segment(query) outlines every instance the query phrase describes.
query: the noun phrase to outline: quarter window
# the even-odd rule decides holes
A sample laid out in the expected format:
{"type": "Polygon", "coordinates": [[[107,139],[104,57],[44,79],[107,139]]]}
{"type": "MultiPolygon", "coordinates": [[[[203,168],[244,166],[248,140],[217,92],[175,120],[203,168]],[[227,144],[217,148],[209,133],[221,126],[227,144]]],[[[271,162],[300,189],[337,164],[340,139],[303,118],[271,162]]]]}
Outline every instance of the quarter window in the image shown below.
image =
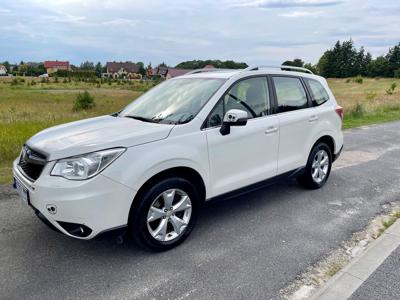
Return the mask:
{"type": "Polygon", "coordinates": [[[231,109],[238,109],[246,111],[249,119],[268,115],[270,107],[269,96],[266,77],[256,77],[243,80],[240,81],[231,87],[220,100],[214,108],[209,118],[208,127],[212,127],[221,125],[224,116],[227,111],[231,109]]]}
{"type": "Polygon", "coordinates": [[[311,79],[305,78],[305,80],[311,94],[312,99],[314,106],[317,106],[322,104],[326,102],[329,98],[329,96],[322,84],[319,81],[311,79]]]}
{"type": "Polygon", "coordinates": [[[279,112],[286,112],[300,109],[308,107],[307,97],[303,86],[299,78],[289,77],[273,77],[273,80],[276,92],[279,112]]]}

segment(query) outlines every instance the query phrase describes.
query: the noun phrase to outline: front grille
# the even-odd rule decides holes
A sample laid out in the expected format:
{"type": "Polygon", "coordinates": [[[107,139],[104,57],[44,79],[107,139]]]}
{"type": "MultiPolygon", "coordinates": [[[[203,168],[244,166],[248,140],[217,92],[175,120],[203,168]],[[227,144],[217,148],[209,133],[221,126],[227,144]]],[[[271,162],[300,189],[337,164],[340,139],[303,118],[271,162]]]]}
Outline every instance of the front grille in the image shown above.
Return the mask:
{"type": "Polygon", "coordinates": [[[20,170],[27,177],[32,181],[34,181],[38,179],[43,169],[46,164],[46,156],[38,152],[33,150],[24,144],[18,165],[20,170]]]}

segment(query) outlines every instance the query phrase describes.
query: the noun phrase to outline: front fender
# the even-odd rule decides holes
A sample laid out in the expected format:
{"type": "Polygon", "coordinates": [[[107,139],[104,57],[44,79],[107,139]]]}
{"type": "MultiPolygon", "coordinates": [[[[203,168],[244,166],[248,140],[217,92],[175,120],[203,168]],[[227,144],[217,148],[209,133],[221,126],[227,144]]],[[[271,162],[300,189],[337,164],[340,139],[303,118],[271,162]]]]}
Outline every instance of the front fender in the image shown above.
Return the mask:
{"type": "Polygon", "coordinates": [[[209,179],[209,167],[207,145],[206,137],[203,131],[199,131],[191,136],[186,135],[183,137],[170,137],[164,140],[134,147],[128,148],[126,152],[107,168],[103,171],[103,175],[121,183],[137,191],[147,181],[152,177],[163,171],[177,167],[187,167],[192,169],[199,173],[203,180],[207,190],[209,179]]]}

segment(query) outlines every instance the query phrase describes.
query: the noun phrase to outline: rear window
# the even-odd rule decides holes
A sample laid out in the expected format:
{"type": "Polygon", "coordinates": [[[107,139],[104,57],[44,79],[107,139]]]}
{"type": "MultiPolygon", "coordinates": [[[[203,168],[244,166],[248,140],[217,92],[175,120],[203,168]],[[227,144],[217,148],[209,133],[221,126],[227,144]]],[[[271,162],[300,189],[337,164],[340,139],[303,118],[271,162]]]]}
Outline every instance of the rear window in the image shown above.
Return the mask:
{"type": "Polygon", "coordinates": [[[304,78],[310,92],[314,106],[318,106],[326,102],[329,98],[329,96],[322,84],[319,81],[307,78],[304,78]]]}

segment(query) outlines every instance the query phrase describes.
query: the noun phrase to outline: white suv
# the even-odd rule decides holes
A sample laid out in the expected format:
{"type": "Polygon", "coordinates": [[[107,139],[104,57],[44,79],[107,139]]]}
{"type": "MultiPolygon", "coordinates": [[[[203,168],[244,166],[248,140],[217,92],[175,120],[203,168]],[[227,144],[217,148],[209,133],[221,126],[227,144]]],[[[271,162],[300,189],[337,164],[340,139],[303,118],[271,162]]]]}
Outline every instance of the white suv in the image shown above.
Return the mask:
{"type": "Polygon", "coordinates": [[[201,205],[205,200],[233,195],[285,176],[295,176],[303,186],[314,189],[322,187],[328,179],[332,163],[339,155],[343,146],[341,127],[343,110],[337,103],[324,78],[290,67],[252,67],[242,70],[197,70],[183,76],[168,80],[144,94],[118,113],[65,124],[44,130],[28,140],[13,165],[14,185],[23,199],[47,225],[69,236],[81,239],[90,239],[104,232],[119,228],[126,228],[139,244],[154,250],[167,250],[181,243],[192,231],[201,205]]]}

